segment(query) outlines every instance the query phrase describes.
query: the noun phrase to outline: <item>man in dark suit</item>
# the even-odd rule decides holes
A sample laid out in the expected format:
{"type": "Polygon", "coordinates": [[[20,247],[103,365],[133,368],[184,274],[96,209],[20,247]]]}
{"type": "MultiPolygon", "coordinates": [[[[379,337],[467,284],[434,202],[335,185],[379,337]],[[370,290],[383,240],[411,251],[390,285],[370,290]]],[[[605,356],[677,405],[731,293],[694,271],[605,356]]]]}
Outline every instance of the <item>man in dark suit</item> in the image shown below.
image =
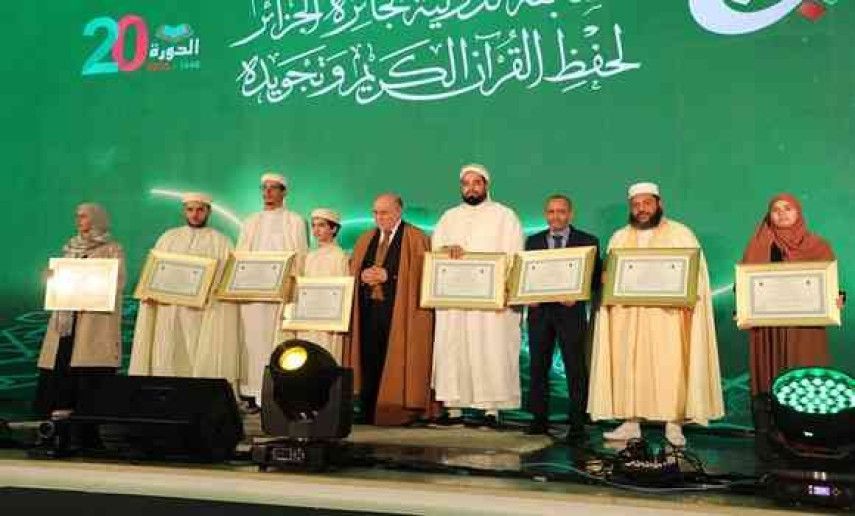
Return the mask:
{"type": "MultiPolygon", "coordinates": [[[[530,386],[528,409],[534,417],[526,433],[531,435],[548,433],[548,420],[549,374],[555,347],[557,341],[564,365],[569,399],[569,428],[567,440],[573,442],[583,441],[586,435],[584,429],[588,377],[585,346],[588,327],[586,302],[569,302],[544,303],[529,305],[527,315],[530,362],[530,386]]],[[[592,288],[598,288],[600,284],[601,265],[598,239],[594,236],[579,230],[572,226],[573,209],[571,200],[564,195],[556,194],[547,198],[544,214],[549,228],[528,237],[525,246],[525,250],[540,250],[569,247],[592,246],[597,248],[592,288]]]]}

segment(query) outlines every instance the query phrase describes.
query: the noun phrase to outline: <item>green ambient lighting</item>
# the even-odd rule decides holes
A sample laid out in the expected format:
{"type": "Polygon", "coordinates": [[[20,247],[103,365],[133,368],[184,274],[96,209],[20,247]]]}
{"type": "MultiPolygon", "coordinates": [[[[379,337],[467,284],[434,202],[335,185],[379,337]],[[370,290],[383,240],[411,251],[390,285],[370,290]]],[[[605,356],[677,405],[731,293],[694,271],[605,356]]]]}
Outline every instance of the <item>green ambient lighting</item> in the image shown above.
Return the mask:
{"type": "Polygon", "coordinates": [[[835,414],[848,409],[855,408],[855,379],[843,372],[832,369],[815,367],[792,370],[776,378],[772,386],[772,394],[778,403],[801,413],[816,414],[835,414]]]}

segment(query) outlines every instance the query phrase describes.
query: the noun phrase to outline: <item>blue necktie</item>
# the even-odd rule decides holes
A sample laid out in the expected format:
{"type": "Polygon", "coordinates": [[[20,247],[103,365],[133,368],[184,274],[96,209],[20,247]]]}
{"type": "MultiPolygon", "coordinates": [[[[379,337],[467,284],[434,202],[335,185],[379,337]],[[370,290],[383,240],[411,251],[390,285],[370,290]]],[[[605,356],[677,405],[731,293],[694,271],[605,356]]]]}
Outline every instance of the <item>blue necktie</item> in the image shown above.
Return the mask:
{"type": "Polygon", "coordinates": [[[563,246],[563,237],[560,235],[552,235],[553,242],[554,244],[553,248],[562,248],[563,246]]]}

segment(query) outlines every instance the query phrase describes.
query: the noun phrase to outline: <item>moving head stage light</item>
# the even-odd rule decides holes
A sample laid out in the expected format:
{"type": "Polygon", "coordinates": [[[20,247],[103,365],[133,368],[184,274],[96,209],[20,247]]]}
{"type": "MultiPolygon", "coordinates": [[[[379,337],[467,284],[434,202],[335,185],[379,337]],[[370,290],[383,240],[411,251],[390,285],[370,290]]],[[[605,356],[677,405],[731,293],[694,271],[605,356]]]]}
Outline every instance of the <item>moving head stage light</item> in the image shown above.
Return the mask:
{"type": "Polygon", "coordinates": [[[308,341],[293,339],[280,344],[272,353],[269,365],[265,368],[262,390],[262,429],[273,439],[258,439],[253,443],[252,459],[264,469],[269,466],[321,470],[341,461],[344,448],[341,442],[351,432],[353,403],[352,399],[353,379],[352,370],[338,366],[331,354],[321,347],[308,341]]]}

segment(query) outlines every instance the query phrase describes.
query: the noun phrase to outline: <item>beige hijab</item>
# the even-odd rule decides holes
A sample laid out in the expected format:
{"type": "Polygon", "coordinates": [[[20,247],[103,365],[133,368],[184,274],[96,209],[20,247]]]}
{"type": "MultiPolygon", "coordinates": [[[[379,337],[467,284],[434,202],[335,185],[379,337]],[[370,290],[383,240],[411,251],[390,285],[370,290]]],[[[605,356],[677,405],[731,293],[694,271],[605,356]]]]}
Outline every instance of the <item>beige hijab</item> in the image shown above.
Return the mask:
{"type": "MultiPolygon", "coordinates": [[[[106,210],[98,204],[92,203],[83,203],[78,206],[76,213],[83,211],[89,216],[91,223],[91,230],[85,234],[80,233],[70,238],[63,248],[64,256],[70,258],[85,258],[96,248],[109,243],[112,239],[109,230],[109,220],[106,210]]],[[[73,312],[63,311],[57,311],[53,319],[54,327],[60,336],[70,336],[73,329],[73,312]]]]}
{"type": "Polygon", "coordinates": [[[91,229],[86,235],[79,233],[71,238],[65,245],[63,249],[65,257],[74,258],[81,258],[85,257],[94,249],[111,241],[112,238],[109,232],[109,218],[105,209],[99,205],[94,203],[82,203],[77,208],[77,212],[83,212],[87,214],[91,222],[91,229]]]}

